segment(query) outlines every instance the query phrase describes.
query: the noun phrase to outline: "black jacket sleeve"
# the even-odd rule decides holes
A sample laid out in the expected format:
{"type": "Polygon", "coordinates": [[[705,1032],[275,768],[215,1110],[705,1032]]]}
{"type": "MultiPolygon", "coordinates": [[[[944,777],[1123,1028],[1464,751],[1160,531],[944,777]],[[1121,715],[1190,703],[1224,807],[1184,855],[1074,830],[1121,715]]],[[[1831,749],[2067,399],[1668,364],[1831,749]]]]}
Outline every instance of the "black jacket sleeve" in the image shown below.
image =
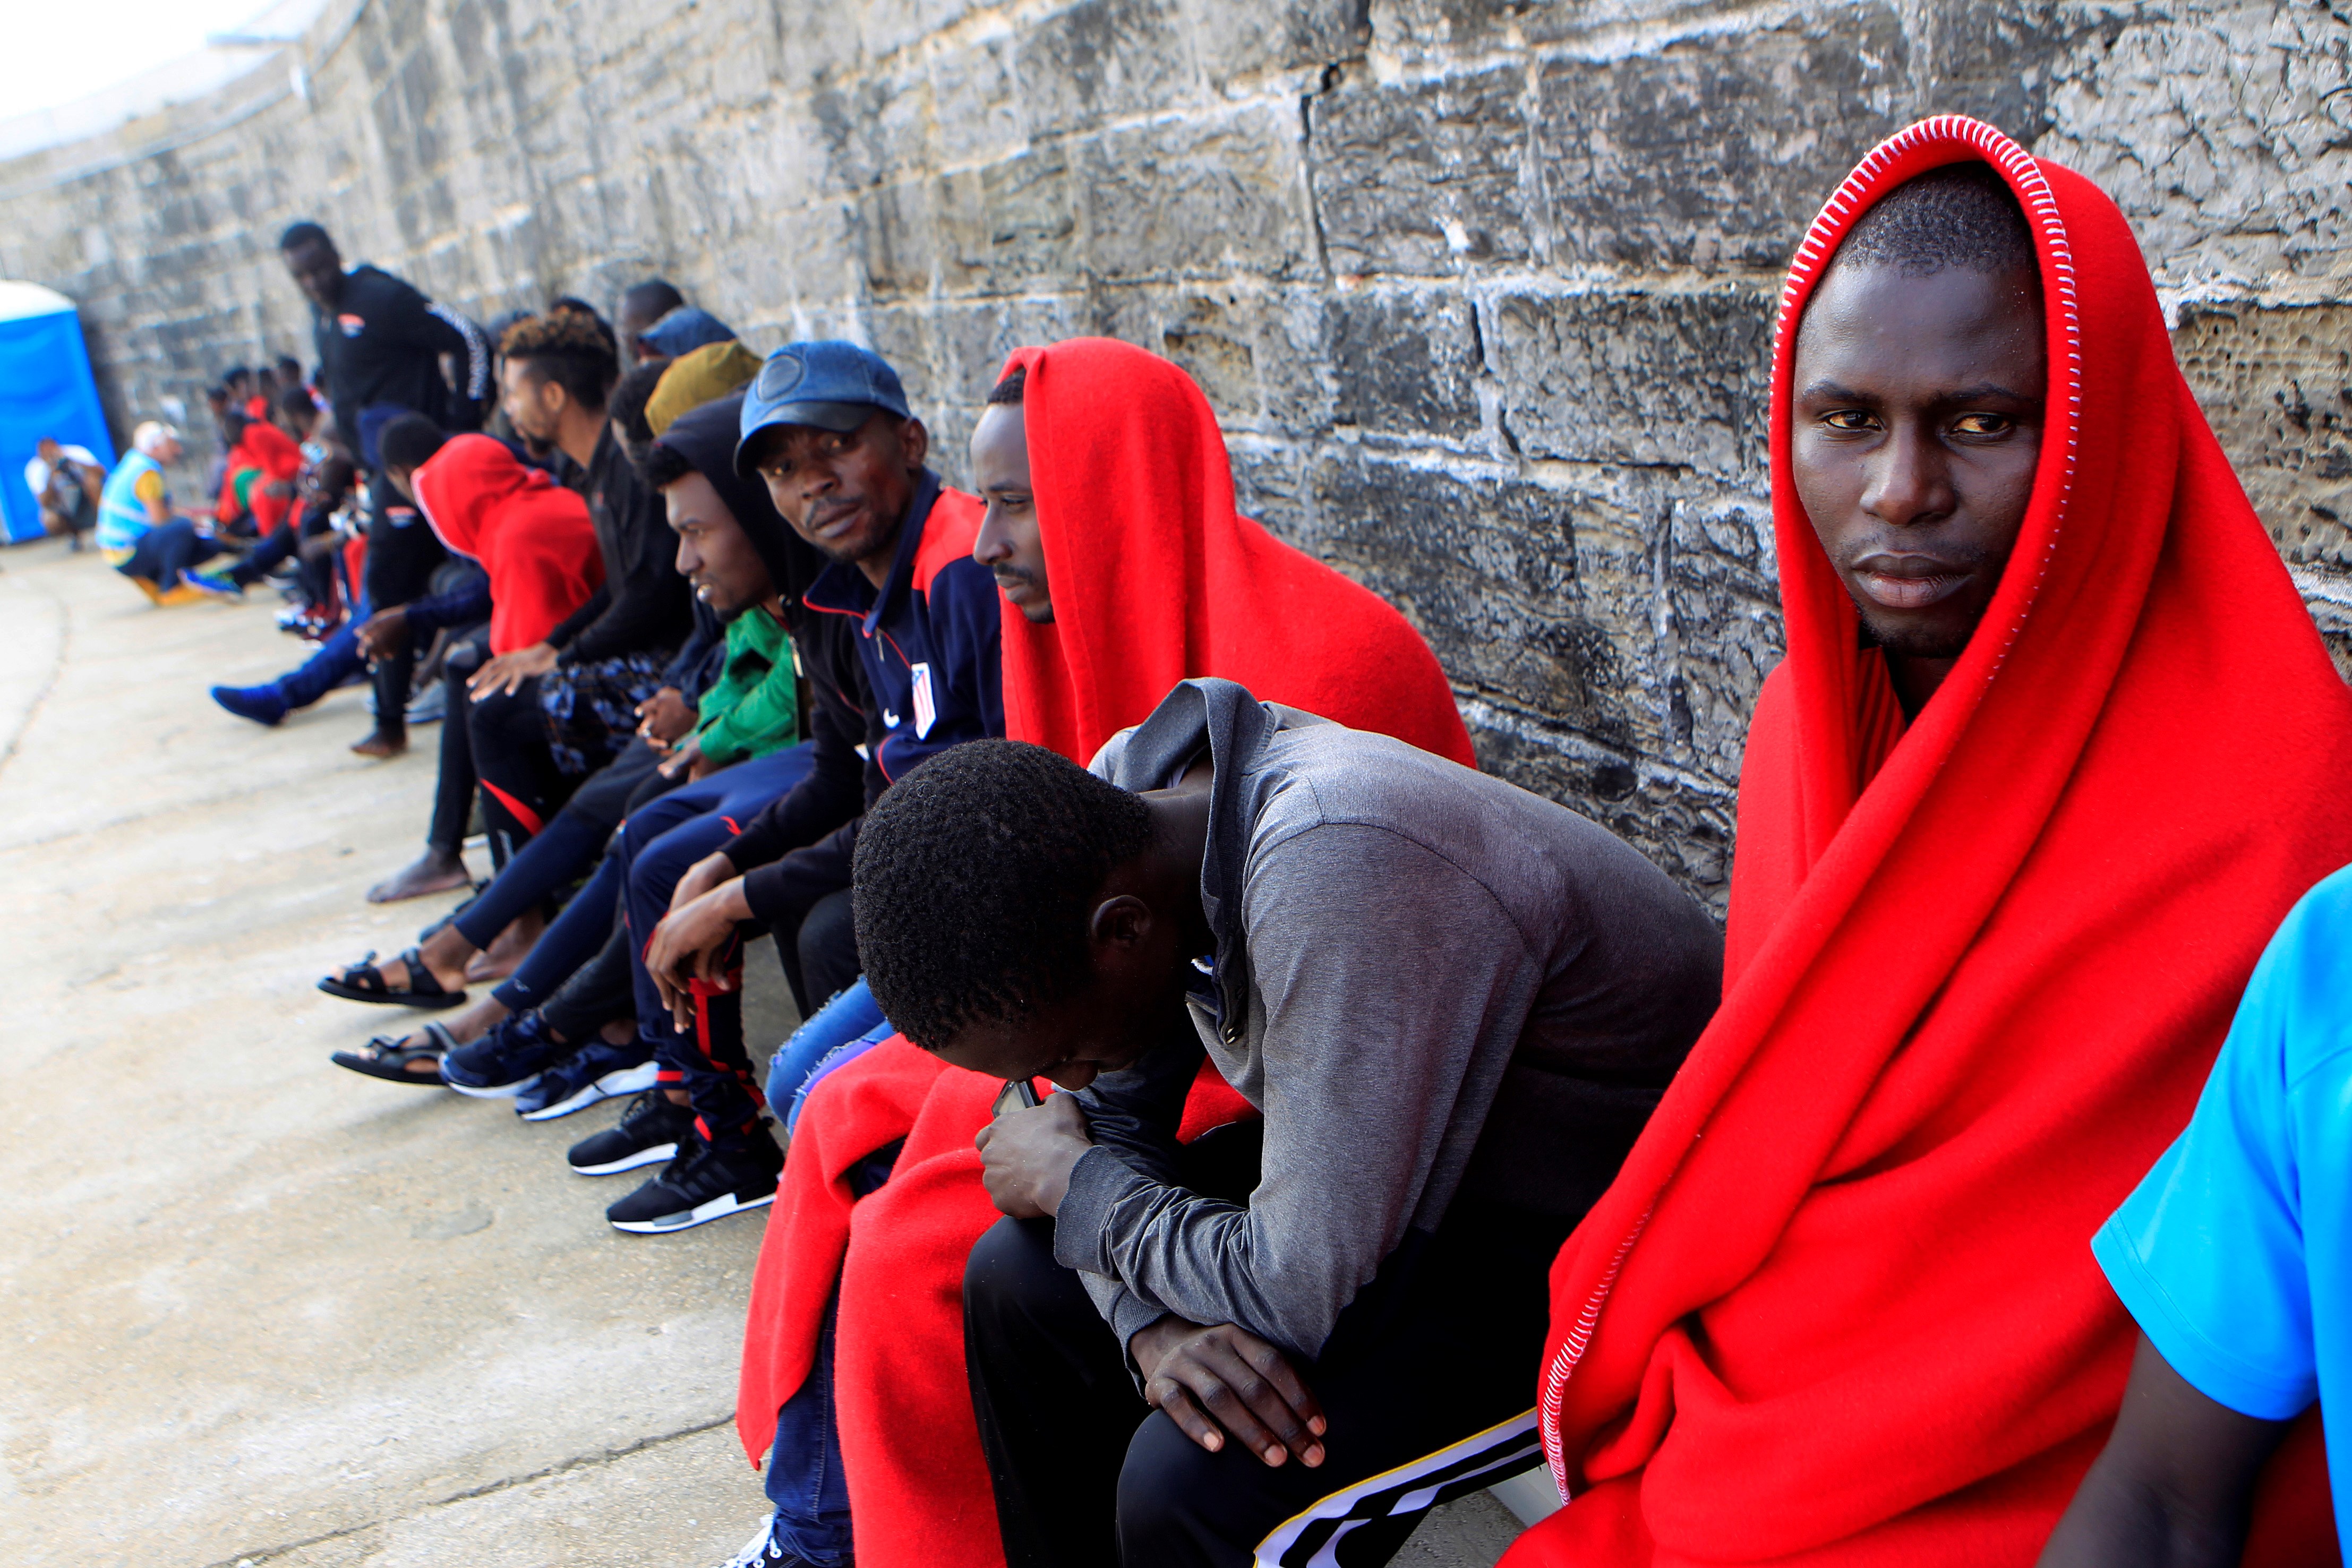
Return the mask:
{"type": "Polygon", "coordinates": [[[665,659],[691,634],[693,600],[689,587],[675,568],[677,544],[658,494],[641,482],[608,429],[591,469],[591,505],[607,509],[616,559],[608,560],[604,608],[591,622],[573,627],[577,615],[559,628],[559,662],[565,664],[587,664],[634,653],[660,653],[665,659]]]}
{"type": "Polygon", "coordinates": [[[612,596],[608,584],[600,584],[586,601],[549,632],[544,641],[560,651],[567,648],[584,628],[599,620],[610,607],[612,596]]]}
{"type": "Polygon", "coordinates": [[[745,896],[757,917],[772,920],[793,903],[782,878],[775,874],[776,863],[793,852],[814,843],[858,817],[863,810],[865,761],[856,749],[863,732],[863,716],[849,708],[830,682],[814,682],[812,768],[797,786],[760,810],[721,851],[745,877],[745,896]]]}
{"type": "Polygon", "coordinates": [[[479,578],[454,591],[411,601],[406,607],[406,618],[412,640],[423,637],[429,640],[430,633],[442,628],[468,626],[488,619],[493,610],[488,578],[479,578]]]}
{"type": "Polygon", "coordinates": [[[462,369],[462,398],[473,412],[486,405],[490,396],[490,347],[481,329],[463,315],[432,300],[411,286],[403,285],[397,295],[397,307],[388,325],[394,338],[435,356],[451,354],[462,369]]]}

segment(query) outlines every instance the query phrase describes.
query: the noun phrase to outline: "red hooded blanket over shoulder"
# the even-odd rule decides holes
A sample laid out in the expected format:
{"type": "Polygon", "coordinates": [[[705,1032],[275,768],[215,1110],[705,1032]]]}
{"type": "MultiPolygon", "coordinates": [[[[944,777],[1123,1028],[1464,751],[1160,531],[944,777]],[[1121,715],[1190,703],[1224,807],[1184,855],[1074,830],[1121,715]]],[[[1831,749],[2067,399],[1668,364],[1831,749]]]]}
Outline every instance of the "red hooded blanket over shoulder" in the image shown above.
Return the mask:
{"type": "Polygon", "coordinates": [[[554,484],[546,473],[524,466],[499,440],[478,434],[454,436],[411,476],[416,501],[446,547],[479,562],[489,579],[492,606],[488,635],[493,654],[533,645],[590,597],[603,580],[603,561],[585,502],[574,492],[554,484]]]}
{"type": "Polygon", "coordinates": [[[2089,1238],[2187,1121],[2262,946],[2302,891],[2352,855],[2352,702],[2177,367],[2147,269],[2123,215],[2095,186],[1970,120],[1917,124],[1876,149],[1831,200],[1800,250],[1784,294],[1774,360],[1770,462],[1789,654],[1767,682],[1745,754],[1724,1002],[1612,1186],[1567,1243],[1554,1269],[1552,1346],[1540,1380],[1539,1427],[1569,1504],[1515,1547],[1509,1568],[1648,1563],[2030,1564],[2105,1436],[2122,1392],[2135,1333],[2091,1258],[2089,1238]],[[1905,733],[1887,725],[1883,660],[1857,650],[1856,615],[1790,484],[1791,355],[1805,300],[1850,226],[1877,198],[1926,169],[1981,159],[2006,178],[2035,233],[2047,329],[2047,419],[2028,515],[2000,587],[1963,657],[1905,733]]]}
{"type": "MultiPolygon", "coordinates": [[[[1037,626],[1004,607],[1004,690],[1008,734],[1086,762],[1117,731],[1140,722],[1179,679],[1208,674],[1240,681],[1256,694],[1472,764],[1468,737],[1436,657],[1393,607],[1235,512],[1228,452],[1205,397],[1177,366],[1122,342],[1085,339],[1013,354],[1026,372],[1022,407],[1055,622],[1037,626]]],[[[982,1185],[974,1142],[1001,1084],[947,1066],[896,1038],[824,1080],[805,1104],[754,1280],[739,1401],[739,1429],[755,1460],[772,1440],[775,1413],[807,1375],[825,1305],[839,1282],[835,1394],[859,1561],[868,1568],[1001,1563],[996,1520],[964,1371],[960,1294],[966,1255],[997,1215],[982,1185]],[[903,1135],[907,1141],[887,1186],[853,1207],[846,1171],[866,1154],[903,1135]]],[[[1182,1137],[1251,1111],[1211,1069],[1194,1088],[1182,1137]]]]}

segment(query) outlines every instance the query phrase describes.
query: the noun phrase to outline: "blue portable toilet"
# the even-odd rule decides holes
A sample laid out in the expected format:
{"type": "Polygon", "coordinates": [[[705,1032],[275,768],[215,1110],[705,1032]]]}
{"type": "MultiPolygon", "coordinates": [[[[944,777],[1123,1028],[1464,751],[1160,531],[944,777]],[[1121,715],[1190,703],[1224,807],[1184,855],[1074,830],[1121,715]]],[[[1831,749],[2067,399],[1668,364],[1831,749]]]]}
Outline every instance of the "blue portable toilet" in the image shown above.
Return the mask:
{"type": "Polygon", "coordinates": [[[26,480],[26,467],[43,436],[82,446],[110,466],[115,455],[89,360],[76,308],[68,298],[38,284],[0,280],[0,532],[10,544],[38,538],[44,534],[37,503],[26,480]]]}

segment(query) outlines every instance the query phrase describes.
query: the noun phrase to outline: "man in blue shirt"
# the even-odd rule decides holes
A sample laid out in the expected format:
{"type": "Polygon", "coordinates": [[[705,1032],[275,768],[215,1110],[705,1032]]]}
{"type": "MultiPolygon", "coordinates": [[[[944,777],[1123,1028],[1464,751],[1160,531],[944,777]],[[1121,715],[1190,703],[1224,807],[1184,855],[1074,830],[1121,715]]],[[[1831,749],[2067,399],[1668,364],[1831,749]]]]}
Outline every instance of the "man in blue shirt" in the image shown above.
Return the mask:
{"type": "MultiPolygon", "coordinates": [[[[735,466],[741,476],[763,480],[778,511],[829,563],[800,596],[809,617],[850,627],[872,705],[865,744],[881,788],[948,746],[1003,732],[998,592],[992,574],[971,559],[982,508],[976,497],[942,486],[926,465],[929,434],[909,410],[897,372],[873,351],[842,340],[792,343],[770,355],[743,400],[735,466]]],[[[678,881],[669,913],[632,958],[674,1008],[680,1030],[711,1027],[712,998],[730,996],[739,981],[738,925],[759,920],[775,933],[805,1015],[856,975],[848,894],[859,817],[811,841],[789,826],[799,813],[790,793],[747,820],[741,831],[678,881]]],[[[625,1143],[678,1145],[677,1165],[607,1210],[614,1226],[637,1233],[667,1233],[767,1202],[774,1190],[774,1172],[761,1165],[722,1191],[710,1163],[692,1165],[688,1141],[705,1134],[684,1107],[648,1103],[649,1114],[628,1117],[595,1153],[601,1166],[629,1158],[625,1143]],[[711,1178],[689,1184],[689,1169],[711,1178]]]]}
{"type": "MultiPolygon", "coordinates": [[[[2257,1477],[2293,1420],[2314,1403],[2352,1409],[2352,867],[2315,886],[2289,915],[2259,964],[2189,1125],[2093,1240],[2094,1254],[2144,1333],[2114,1434],[2046,1547],[2042,1565],[2237,1563],[2244,1545],[2257,1477]]],[[[2339,1537],[2352,1540],[2352,1422],[2337,1419],[2326,1442],[2339,1537]]]]}

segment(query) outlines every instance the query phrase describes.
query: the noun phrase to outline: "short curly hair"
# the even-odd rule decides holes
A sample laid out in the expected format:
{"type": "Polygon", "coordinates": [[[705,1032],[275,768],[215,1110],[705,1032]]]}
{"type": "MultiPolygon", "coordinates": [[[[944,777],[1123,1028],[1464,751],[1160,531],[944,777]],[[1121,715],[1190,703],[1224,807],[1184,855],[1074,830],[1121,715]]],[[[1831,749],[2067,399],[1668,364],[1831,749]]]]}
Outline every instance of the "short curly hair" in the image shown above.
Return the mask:
{"type": "Polygon", "coordinates": [[[532,377],[562,385],[573,402],[593,412],[604,410],[608,393],[619,377],[618,350],[608,330],[596,319],[565,310],[519,321],[508,329],[499,347],[502,357],[527,365],[532,377]]]}
{"type": "Polygon", "coordinates": [[[1969,162],[1942,166],[1906,181],[1878,201],[1857,221],[1836,252],[1834,263],[1890,267],[1906,276],[1925,277],[1950,267],[1992,275],[2014,269],[2035,270],[2039,264],[2033,234],[2020,203],[2000,172],[1988,163],[1969,162]]]}
{"type": "Polygon", "coordinates": [[[1087,916],[1112,868],[1145,852],[1153,834],[1150,812],[1139,796],[1102,780],[1055,752],[1027,743],[982,738],[945,749],[893,784],[864,818],[855,855],[853,908],[859,955],[876,1003],[907,1038],[927,1050],[939,1051],[967,1027],[1027,1017],[1085,988],[1088,977],[1087,916]]]}

